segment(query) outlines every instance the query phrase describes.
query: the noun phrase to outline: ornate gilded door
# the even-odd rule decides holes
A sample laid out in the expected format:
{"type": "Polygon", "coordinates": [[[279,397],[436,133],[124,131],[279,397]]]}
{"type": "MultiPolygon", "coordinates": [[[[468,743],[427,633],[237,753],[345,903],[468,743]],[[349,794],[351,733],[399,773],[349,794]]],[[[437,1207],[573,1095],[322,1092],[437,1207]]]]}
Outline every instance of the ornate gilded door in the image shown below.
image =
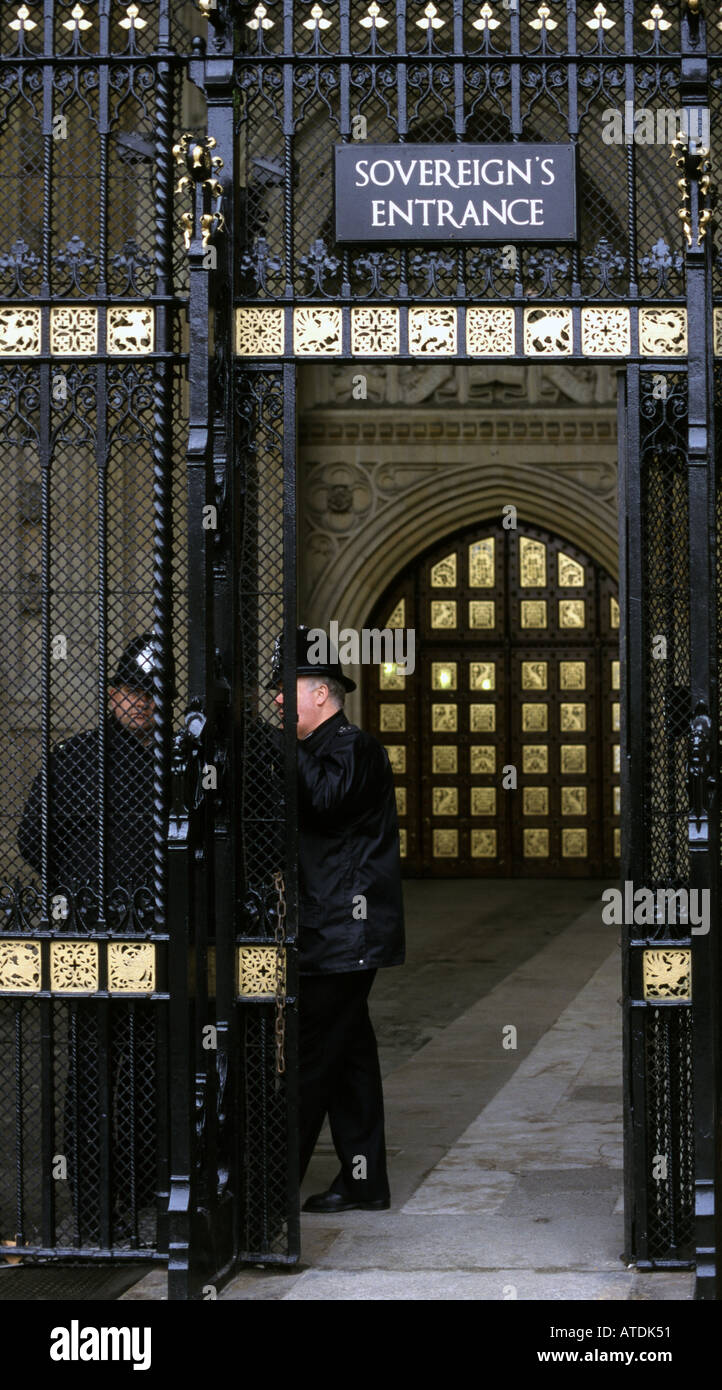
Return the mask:
{"type": "Polygon", "coordinates": [[[440,543],[393,585],[370,619],[370,626],[415,628],[417,643],[416,670],[407,676],[389,662],[368,676],[368,725],[387,746],[396,777],[403,854],[409,872],[437,876],[590,876],[617,873],[619,850],[619,610],[614,580],[573,544],[525,522],[507,530],[500,520],[478,525],[440,543]]]}

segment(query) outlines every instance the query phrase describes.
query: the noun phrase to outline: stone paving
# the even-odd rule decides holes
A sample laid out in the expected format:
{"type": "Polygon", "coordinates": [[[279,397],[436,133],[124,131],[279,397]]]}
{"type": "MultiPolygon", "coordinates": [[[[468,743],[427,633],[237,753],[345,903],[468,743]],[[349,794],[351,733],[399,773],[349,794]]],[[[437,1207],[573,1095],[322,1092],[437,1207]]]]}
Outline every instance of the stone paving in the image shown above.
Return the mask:
{"type": "MultiPolygon", "coordinates": [[[[619,950],[611,930],[600,923],[599,899],[603,884],[577,884],[509,882],[490,884],[406,884],[412,945],[409,967],[380,973],[372,993],[385,1079],[392,1208],[388,1213],[347,1213],[344,1217],[302,1216],[302,1263],[292,1271],[246,1268],[218,1294],[221,1300],[691,1300],[692,1272],[641,1273],[623,1263],[621,1030],[619,950]],[[443,960],[447,976],[436,1002],[434,971],[443,960]],[[532,898],[534,923],[519,927],[519,920],[532,898]],[[464,1007],[454,1014],[454,976],[464,1007]]],[[[336,1169],[328,1133],[323,1134],[304,1186],[304,1194],[326,1188],[336,1169]]],[[[164,1298],[165,1278],[158,1269],[125,1294],[124,1299],[164,1298]]]]}

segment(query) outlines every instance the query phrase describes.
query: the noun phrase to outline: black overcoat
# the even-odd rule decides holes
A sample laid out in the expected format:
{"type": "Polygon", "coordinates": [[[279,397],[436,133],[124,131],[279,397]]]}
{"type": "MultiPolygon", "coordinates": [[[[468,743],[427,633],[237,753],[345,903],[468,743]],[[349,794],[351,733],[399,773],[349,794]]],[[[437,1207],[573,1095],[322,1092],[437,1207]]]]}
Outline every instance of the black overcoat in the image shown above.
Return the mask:
{"type": "Polygon", "coordinates": [[[342,709],[298,743],[299,807],[299,940],[301,973],[314,974],[365,970],[400,964],[404,961],[404,924],[397,816],[392,773],[386,750],[374,737],[349,722],[342,709]]]}

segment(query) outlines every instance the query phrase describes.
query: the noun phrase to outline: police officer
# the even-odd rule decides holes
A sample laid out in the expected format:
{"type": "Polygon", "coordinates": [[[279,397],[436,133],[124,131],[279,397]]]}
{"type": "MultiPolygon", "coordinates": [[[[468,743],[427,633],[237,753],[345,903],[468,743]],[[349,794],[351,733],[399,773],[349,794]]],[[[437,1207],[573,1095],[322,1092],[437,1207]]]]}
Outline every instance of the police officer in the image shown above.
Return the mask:
{"type": "MultiPolygon", "coordinates": [[[[52,748],[48,770],[49,807],[47,885],[56,924],[75,932],[91,929],[102,906],[108,927],[124,934],[154,927],[153,785],[154,781],[153,733],[155,718],[153,633],[142,633],[124,649],[109,686],[103,761],[99,728],[80,732],[52,748]],[[104,904],[100,904],[100,787],[104,788],[104,904]]],[[[113,1104],[110,1181],[116,1243],[136,1233],[138,1208],[153,1201],[156,1179],[155,1021],[151,1002],[142,1000],[126,1006],[111,1004],[108,1072],[113,1104]]],[[[101,1038],[105,1037],[97,1000],[76,1000],[69,1012],[64,1135],[78,1244],[97,1244],[100,1237],[102,1069],[101,1038]]],[[[38,875],[42,874],[42,781],[39,773],[32,786],[18,833],[19,850],[38,875]]]]}
{"type": "MultiPolygon", "coordinates": [[[[401,964],[404,959],[404,928],[398,830],[392,772],[385,749],[375,738],[347,721],[343,707],[345,696],[356,684],[343,673],[335,649],[327,642],[325,661],[318,659],[319,641],[310,639],[308,627],[297,629],[297,676],[299,927],[300,1170],[303,1179],[326,1114],[341,1168],[328,1191],[310,1196],[303,1210],[330,1213],[355,1209],[384,1210],[390,1205],[385,1145],[383,1095],[376,1040],[366,1003],[378,968],[401,964]]],[[[280,648],[270,685],[280,686],[280,648]]],[[[280,687],[275,701],[282,709],[284,696],[280,687]]]]}

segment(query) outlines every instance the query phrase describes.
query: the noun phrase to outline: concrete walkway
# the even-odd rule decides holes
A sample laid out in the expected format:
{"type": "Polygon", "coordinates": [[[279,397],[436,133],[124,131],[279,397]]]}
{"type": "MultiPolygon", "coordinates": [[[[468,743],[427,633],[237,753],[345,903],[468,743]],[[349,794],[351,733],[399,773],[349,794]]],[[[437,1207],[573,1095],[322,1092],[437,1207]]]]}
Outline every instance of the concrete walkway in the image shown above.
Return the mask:
{"type": "MultiPolygon", "coordinates": [[[[407,883],[410,958],[406,968],[379,973],[371,998],[384,1070],[392,1209],[386,1213],[347,1213],[344,1217],[302,1216],[302,1266],[287,1274],[259,1268],[245,1269],[218,1295],[221,1300],[689,1300],[694,1292],[691,1272],[639,1273],[623,1265],[621,1029],[619,952],[614,931],[600,923],[601,882],[407,883]]],[[[335,1155],[325,1133],[309,1170],[303,1195],[326,1188],[336,1171],[335,1155]]],[[[124,1295],[125,1299],[163,1298],[165,1279],[159,1270],[124,1295]]]]}

